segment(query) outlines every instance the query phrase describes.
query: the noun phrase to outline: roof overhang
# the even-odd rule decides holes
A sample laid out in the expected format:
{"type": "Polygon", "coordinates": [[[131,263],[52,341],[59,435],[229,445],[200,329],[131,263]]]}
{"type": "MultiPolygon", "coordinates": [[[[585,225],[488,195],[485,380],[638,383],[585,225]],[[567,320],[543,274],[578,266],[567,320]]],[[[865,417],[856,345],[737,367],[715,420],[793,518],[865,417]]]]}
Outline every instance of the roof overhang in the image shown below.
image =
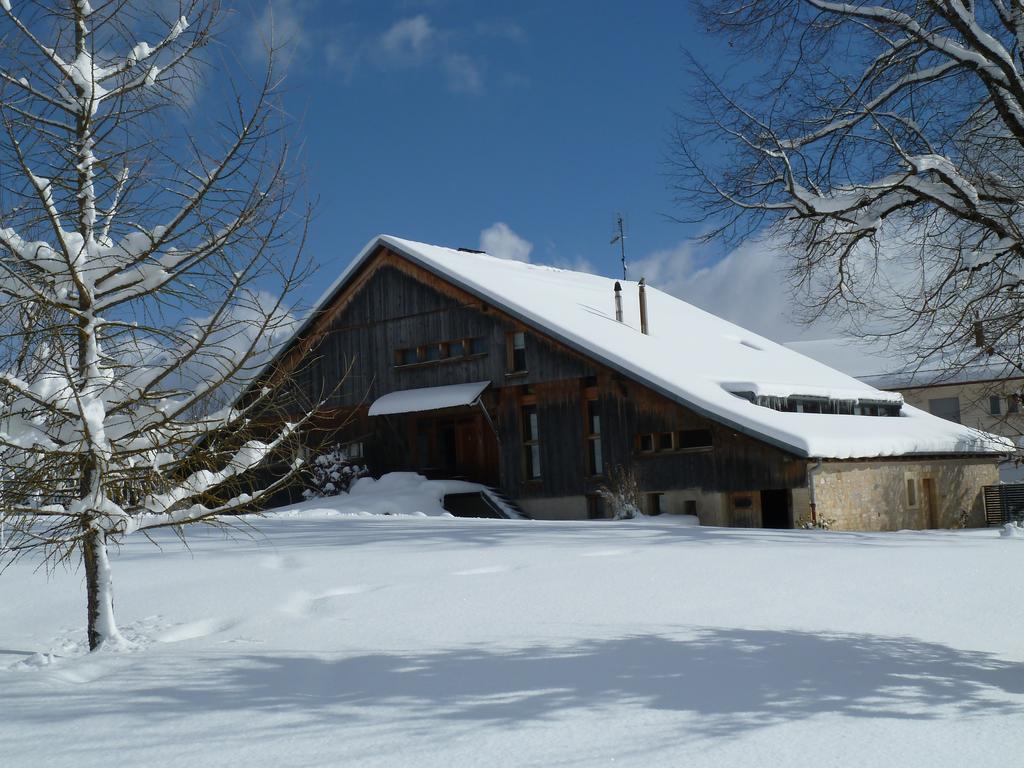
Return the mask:
{"type": "Polygon", "coordinates": [[[439,410],[453,407],[470,406],[477,404],[482,393],[491,382],[485,381],[396,391],[381,396],[370,405],[368,415],[376,416],[439,410]]]}

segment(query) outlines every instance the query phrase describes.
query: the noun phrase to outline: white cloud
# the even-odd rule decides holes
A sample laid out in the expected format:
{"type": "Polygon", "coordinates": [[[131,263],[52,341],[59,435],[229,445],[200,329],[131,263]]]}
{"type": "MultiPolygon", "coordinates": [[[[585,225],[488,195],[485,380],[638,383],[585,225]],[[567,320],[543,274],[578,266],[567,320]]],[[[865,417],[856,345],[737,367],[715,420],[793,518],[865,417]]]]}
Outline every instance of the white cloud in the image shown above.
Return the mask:
{"type": "Polygon", "coordinates": [[[525,30],[519,25],[509,20],[500,20],[496,21],[486,21],[478,22],[475,26],[475,31],[477,35],[502,39],[512,42],[521,44],[526,42],[527,38],[525,30]]]}
{"type": "Polygon", "coordinates": [[[311,46],[304,10],[290,0],[278,0],[268,3],[249,27],[247,36],[248,54],[251,59],[259,61],[265,60],[270,50],[274,51],[275,64],[287,67],[297,56],[306,54],[311,46]]]}
{"type": "Polygon", "coordinates": [[[459,36],[455,30],[443,30],[435,27],[425,14],[398,20],[377,39],[374,54],[378,65],[386,69],[420,67],[436,68],[443,74],[448,89],[455,93],[482,93],[484,84],[482,68],[476,57],[453,49],[453,40],[459,36]]]}
{"type": "Polygon", "coordinates": [[[836,334],[835,327],[825,321],[818,321],[808,326],[799,322],[799,303],[788,277],[787,257],[782,248],[767,240],[750,240],[714,263],[704,261],[692,242],[686,241],[671,249],[659,251],[629,265],[629,279],[645,277],[651,285],[755,332],[779,342],[828,337],[836,334]]]}
{"type": "Polygon", "coordinates": [[[447,83],[450,90],[457,93],[480,93],[483,88],[483,77],[479,64],[469,56],[462,54],[450,54],[445,59],[444,66],[447,77],[447,83]]]}
{"type": "Polygon", "coordinates": [[[517,234],[504,222],[497,222],[491,226],[483,230],[480,235],[480,247],[490,255],[500,258],[526,262],[530,262],[530,255],[533,249],[533,244],[517,234]]]}
{"type": "Polygon", "coordinates": [[[380,50],[387,63],[403,65],[414,64],[422,61],[428,55],[436,40],[438,34],[426,15],[422,14],[397,21],[380,37],[380,50]]]}

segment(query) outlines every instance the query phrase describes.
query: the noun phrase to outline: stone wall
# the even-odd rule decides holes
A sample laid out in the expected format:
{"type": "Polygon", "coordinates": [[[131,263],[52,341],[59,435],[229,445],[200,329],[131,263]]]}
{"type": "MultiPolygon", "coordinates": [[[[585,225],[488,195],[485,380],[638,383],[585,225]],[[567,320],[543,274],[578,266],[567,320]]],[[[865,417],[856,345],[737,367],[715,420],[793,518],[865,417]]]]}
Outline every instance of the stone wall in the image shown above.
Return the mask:
{"type": "MultiPolygon", "coordinates": [[[[825,462],[813,477],[818,516],[835,520],[834,528],[838,530],[880,531],[906,529],[948,528],[957,526],[962,510],[968,512],[968,526],[984,526],[982,486],[998,483],[998,462],[993,459],[938,459],[926,461],[825,462]]],[[[794,494],[794,519],[809,515],[809,511],[797,507],[794,494]]],[[[810,498],[801,494],[800,502],[809,504],[810,498]]]]}
{"type": "Polygon", "coordinates": [[[575,496],[532,498],[520,498],[515,501],[525,513],[535,520],[582,520],[587,519],[587,499],[581,495],[575,496]]]}

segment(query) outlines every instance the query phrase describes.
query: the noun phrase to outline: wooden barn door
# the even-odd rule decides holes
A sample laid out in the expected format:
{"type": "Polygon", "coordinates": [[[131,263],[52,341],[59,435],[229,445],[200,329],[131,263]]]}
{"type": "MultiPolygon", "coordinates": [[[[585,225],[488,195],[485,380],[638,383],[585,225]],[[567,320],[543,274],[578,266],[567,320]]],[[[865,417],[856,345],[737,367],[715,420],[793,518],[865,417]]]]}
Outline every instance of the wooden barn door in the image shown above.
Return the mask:
{"type": "Polygon", "coordinates": [[[482,417],[478,416],[472,419],[464,419],[457,422],[455,427],[456,463],[457,474],[473,481],[493,486],[498,484],[498,448],[496,436],[491,428],[483,422],[482,417]]]}

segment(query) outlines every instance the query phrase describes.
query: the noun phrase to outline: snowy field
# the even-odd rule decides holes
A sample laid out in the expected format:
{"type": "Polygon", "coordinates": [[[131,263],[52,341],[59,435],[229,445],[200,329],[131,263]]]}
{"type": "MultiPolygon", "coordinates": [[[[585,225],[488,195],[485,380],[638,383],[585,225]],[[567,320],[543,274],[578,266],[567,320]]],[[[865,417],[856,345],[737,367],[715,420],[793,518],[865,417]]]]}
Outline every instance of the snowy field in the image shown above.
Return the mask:
{"type": "Polygon", "coordinates": [[[1024,538],[1001,538],[997,531],[856,534],[699,528],[653,523],[560,523],[324,514],[306,511],[254,521],[256,532],[231,539],[211,529],[194,533],[189,552],[169,534],[159,539],[163,552],[139,538],[114,557],[116,606],[123,633],[136,644],[131,652],[83,654],[84,597],[81,574],[44,575],[25,562],[0,576],[0,764],[6,768],[75,766],[573,766],[1020,766],[1024,747],[1024,538]]]}

